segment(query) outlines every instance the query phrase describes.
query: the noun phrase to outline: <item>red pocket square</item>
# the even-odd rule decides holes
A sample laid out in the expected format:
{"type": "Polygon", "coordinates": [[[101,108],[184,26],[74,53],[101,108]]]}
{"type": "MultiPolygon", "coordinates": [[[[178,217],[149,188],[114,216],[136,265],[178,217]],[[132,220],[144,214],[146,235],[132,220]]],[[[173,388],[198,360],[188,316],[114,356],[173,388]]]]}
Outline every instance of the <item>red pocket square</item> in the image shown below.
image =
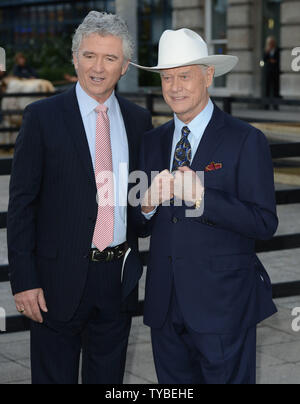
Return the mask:
{"type": "Polygon", "coordinates": [[[221,163],[217,163],[213,162],[211,163],[205,168],[205,172],[207,172],[219,170],[223,168],[223,164],[221,163]]]}

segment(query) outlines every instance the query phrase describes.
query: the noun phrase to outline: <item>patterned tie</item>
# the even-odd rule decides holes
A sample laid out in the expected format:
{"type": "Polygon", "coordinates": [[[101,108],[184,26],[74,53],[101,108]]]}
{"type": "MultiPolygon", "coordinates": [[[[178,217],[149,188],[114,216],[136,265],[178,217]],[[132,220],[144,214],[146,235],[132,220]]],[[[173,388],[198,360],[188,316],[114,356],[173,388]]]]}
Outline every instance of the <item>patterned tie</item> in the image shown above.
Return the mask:
{"type": "Polygon", "coordinates": [[[95,162],[95,172],[98,195],[104,196],[106,204],[99,201],[98,208],[98,214],[94,232],[93,243],[98,249],[99,251],[103,251],[112,244],[114,237],[114,208],[112,199],[114,194],[114,187],[112,177],[103,183],[103,178],[101,179],[101,173],[106,172],[113,173],[112,153],[110,135],[110,124],[108,114],[107,115],[108,109],[105,105],[99,105],[95,110],[98,115],[96,125],[96,139],[95,162]],[[104,186],[106,191],[105,195],[102,195],[104,190],[104,186]]]}
{"type": "MultiPolygon", "coordinates": [[[[191,133],[188,127],[183,127],[182,132],[182,137],[181,139],[178,143],[176,147],[174,160],[173,165],[172,172],[176,171],[179,167],[181,167],[185,166],[190,167],[191,163],[192,152],[190,143],[188,139],[189,134],[191,133]]],[[[173,198],[169,201],[172,207],[175,203],[175,198],[173,198]]]]}
{"type": "Polygon", "coordinates": [[[182,137],[180,141],[178,143],[176,147],[175,154],[172,171],[176,171],[179,167],[181,167],[185,166],[190,167],[192,158],[192,151],[190,143],[188,139],[189,134],[191,133],[188,127],[183,127],[182,132],[182,137]]]}

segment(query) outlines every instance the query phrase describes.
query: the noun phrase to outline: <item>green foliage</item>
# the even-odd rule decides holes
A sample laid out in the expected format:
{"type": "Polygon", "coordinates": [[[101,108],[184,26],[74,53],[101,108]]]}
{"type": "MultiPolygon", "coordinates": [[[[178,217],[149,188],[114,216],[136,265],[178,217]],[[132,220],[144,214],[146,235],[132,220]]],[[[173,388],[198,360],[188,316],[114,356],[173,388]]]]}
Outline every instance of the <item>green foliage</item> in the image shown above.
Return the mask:
{"type": "Polygon", "coordinates": [[[72,62],[72,54],[71,50],[72,40],[70,36],[69,36],[63,34],[59,37],[31,39],[22,49],[16,49],[11,46],[6,46],[7,58],[7,71],[11,73],[14,63],[14,57],[17,52],[22,52],[26,57],[28,64],[35,68],[41,78],[53,81],[59,81],[64,79],[64,74],[74,75],[75,71],[72,62]]]}

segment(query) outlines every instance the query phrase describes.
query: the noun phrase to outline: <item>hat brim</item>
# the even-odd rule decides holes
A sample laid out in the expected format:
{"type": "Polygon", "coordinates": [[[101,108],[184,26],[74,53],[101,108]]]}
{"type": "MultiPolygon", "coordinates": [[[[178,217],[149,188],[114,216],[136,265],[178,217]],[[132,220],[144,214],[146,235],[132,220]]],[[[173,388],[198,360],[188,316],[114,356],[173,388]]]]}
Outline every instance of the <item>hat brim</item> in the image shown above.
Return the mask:
{"type": "Polygon", "coordinates": [[[213,55],[208,57],[186,62],[188,63],[180,63],[176,64],[164,65],[153,67],[148,67],[139,65],[131,62],[131,65],[140,69],[145,70],[150,72],[159,73],[163,70],[187,66],[196,65],[202,65],[213,66],[215,69],[215,77],[219,77],[228,73],[235,68],[239,61],[238,57],[229,55],[213,55]]]}

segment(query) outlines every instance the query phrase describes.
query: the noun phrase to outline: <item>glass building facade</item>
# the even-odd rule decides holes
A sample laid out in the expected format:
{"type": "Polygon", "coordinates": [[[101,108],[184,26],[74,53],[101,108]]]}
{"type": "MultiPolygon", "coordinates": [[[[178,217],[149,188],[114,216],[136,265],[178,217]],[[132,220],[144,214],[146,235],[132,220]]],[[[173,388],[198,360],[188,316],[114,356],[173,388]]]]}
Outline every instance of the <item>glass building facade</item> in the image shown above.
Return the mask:
{"type": "MultiPolygon", "coordinates": [[[[60,67],[70,74],[72,69],[71,58],[71,39],[75,29],[90,10],[95,10],[116,13],[116,0],[97,0],[91,1],[69,0],[0,0],[0,46],[7,50],[10,69],[13,59],[13,55],[20,51],[25,53],[31,63],[36,67],[45,71],[42,75],[54,80],[60,78],[59,74],[53,76],[55,65],[57,72],[60,67]],[[41,67],[45,63],[50,65],[41,67]]],[[[138,0],[136,9],[131,12],[136,12],[138,53],[139,63],[147,65],[154,65],[157,61],[157,52],[159,37],[164,30],[172,27],[172,0],[138,0]]],[[[145,75],[140,71],[139,85],[143,86],[153,85],[151,75],[145,75]]]]}
{"type": "Polygon", "coordinates": [[[32,39],[54,38],[63,34],[67,34],[72,35],[75,27],[81,22],[83,18],[90,10],[95,9],[102,11],[115,12],[115,0],[75,1],[27,0],[11,1],[0,1],[0,40],[3,45],[9,44],[19,49],[25,49],[30,46],[32,39]]]}
{"type": "MultiPolygon", "coordinates": [[[[139,0],[138,14],[139,30],[139,64],[146,66],[153,66],[157,65],[158,55],[158,45],[161,35],[164,30],[172,28],[172,0],[139,0]]],[[[160,85],[160,77],[156,74],[151,74],[147,72],[140,71],[140,86],[156,85],[160,85]]]]}

